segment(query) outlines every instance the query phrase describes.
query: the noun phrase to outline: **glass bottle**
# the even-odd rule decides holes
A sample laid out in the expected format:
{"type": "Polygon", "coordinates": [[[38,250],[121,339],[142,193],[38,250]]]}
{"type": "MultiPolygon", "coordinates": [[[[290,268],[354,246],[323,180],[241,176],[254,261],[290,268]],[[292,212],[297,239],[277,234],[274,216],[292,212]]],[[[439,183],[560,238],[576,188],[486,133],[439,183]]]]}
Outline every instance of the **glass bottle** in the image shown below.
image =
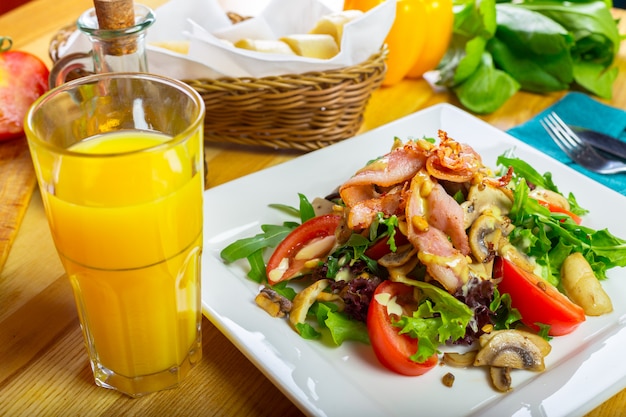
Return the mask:
{"type": "Polygon", "coordinates": [[[79,18],[77,22],[77,28],[91,40],[92,50],[88,52],[68,54],[57,61],[51,69],[49,82],[51,89],[72,79],[91,73],[124,72],[148,72],[148,66],[145,37],[147,30],[156,20],[154,13],[149,7],[139,4],[134,5],[135,21],[133,25],[117,29],[101,29],[98,23],[98,19],[95,7],[85,11],[79,18]]]}

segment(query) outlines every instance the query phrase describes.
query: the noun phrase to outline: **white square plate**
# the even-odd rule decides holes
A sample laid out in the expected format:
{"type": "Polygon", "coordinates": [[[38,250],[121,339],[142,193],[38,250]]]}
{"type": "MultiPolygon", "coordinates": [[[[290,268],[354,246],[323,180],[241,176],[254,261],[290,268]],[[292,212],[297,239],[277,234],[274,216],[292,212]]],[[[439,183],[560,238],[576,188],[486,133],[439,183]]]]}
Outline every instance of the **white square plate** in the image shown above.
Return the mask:
{"type": "Polygon", "coordinates": [[[552,171],[555,182],[564,193],[574,192],[580,204],[591,211],[583,223],[596,229],[607,228],[617,236],[626,237],[626,223],[623,216],[626,199],[621,195],[595,182],[454,106],[442,103],[356,137],[305,155],[288,162],[205,191],[204,249],[202,273],[202,300],[204,313],[248,358],[306,414],[318,416],[401,416],[414,415],[435,416],[574,416],[583,415],[626,386],[626,362],[622,356],[626,342],[626,270],[612,269],[603,285],[612,299],[615,312],[598,318],[589,318],[572,334],[552,339],[553,350],[546,359],[547,370],[542,373],[516,371],[512,373],[514,390],[506,394],[497,393],[491,387],[485,369],[456,369],[440,365],[421,377],[406,377],[394,374],[379,364],[369,346],[350,342],[338,347],[330,347],[300,338],[284,320],[272,318],[253,302],[260,286],[247,279],[247,266],[245,262],[226,265],[219,256],[220,251],[234,240],[259,233],[261,224],[278,224],[288,218],[268,205],[274,202],[298,207],[298,193],[302,193],[310,199],[328,194],[368,161],[389,151],[395,136],[405,140],[410,138],[437,137],[437,130],[442,129],[459,142],[467,143],[480,153],[486,165],[494,167],[496,158],[506,150],[515,148],[515,154],[530,163],[540,172],[552,171]],[[446,388],[441,381],[442,375],[450,371],[457,377],[452,388],[446,388]]]}

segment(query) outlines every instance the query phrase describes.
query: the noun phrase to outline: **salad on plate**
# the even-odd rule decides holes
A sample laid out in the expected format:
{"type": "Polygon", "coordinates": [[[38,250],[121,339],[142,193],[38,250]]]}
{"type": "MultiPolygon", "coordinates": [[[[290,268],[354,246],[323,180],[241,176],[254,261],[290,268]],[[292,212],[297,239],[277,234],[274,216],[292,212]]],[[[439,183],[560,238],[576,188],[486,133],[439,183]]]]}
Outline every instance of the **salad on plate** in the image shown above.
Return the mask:
{"type": "MultiPolygon", "coordinates": [[[[271,206],[295,217],[279,225],[265,224],[259,234],[232,242],[219,253],[227,263],[246,258],[250,266],[248,278],[262,285],[254,301],[271,316],[284,319],[301,337],[336,346],[348,341],[370,344],[379,362],[392,372],[413,376],[424,374],[441,362],[452,367],[485,367],[496,390],[504,392],[511,390],[511,370],[544,371],[544,358],[551,352],[550,339],[573,332],[588,317],[612,312],[611,299],[601,286],[609,268],[626,266],[626,241],[605,230],[594,230],[584,225],[585,209],[579,206],[574,195],[562,195],[549,172],[542,174],[509,151],[499,157],[495,168],[486,167],[474,149],[449,137],[445,131],[439,130],[437,139],[427,138],[402,141],[396,137],[389,153],[375,157],[326,196],[313,198],[300,194],[298,208],[275,203],[271,206]]],[[[450,386],[455,382],[453,370],[443,377],[443,384],[450,386]]]]}

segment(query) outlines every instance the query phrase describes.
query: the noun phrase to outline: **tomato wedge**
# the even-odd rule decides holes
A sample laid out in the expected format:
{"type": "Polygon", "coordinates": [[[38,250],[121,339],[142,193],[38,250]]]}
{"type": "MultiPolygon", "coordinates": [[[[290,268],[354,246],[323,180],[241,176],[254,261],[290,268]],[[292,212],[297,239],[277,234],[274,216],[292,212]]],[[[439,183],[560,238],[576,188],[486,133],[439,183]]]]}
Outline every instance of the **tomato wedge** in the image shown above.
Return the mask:
{"type": "Polygon", "coordinates": [[[542,323],[550,326],[549,335],[554,336],[566,335],[576,329],[585,319],[585,314],[583,309],[572,302],[552,285],[543,279],[521,268],[504,258],[499,257],[495,259],[493,277],[502,279],[497,288],[500,293],[508,293],[511,297],[512,307],[517,308],[522,316],[522,322],[529,327],[538,331],[539,327],[534,323],[542,323]]]}
{"type": "Polygon", "coordinates": [[[568,215],[575,223],[580,225],[582,222],[582,218],[579,216],[564,208],[548,202],[541,200],[537,200],[538,203],[543,206],[549,209],[551,213],[552,212],[555,213],[560,213],[568,215]]]}
{"type": "Polygon", "coordinates": [[[307,262],[320,257],[328,255],[335,242],[335,232],[342,220],[342,216],[335,214],[327,214],[314,217],[303,223],[288,234],[286,238],[278,245],[267,263],[266,270],[268,281],[271,285],[299,276],[311,270],[307,266],[307,262]]]}
{"type": "Polygon", "coordinates": [[[413,301],[413,288],[407,285],[398,282],[384,281],[377,288],[369,306],[367,320],[367,328],[371,344],[377,358],[387,368],[399,374],[410,376],[422,375],[434,367],[439,362],[436,353],[423,363],[419,363],[411,360],[410,356],[417,352],[418,340],[403,334],[399,334],[399,329],[393,325],[386,305],[381,303],[376,299],[377,295],[388,294],[390,298],[395,297],[400,306],[403,300],[409,298],[413,301]]]}

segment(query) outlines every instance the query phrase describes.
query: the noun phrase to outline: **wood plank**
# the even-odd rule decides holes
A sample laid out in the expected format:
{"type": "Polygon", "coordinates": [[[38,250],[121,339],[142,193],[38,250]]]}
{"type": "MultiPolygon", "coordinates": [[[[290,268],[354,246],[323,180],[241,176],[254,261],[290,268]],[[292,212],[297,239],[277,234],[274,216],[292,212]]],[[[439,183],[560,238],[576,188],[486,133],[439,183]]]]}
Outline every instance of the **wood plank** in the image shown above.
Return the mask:
{"type": "Polygon", "coordinates": [[[4,265],[32,195],[36,182],[36,177],[25,137],[10,141],[0,143],[0,271],[4,265]]]}

